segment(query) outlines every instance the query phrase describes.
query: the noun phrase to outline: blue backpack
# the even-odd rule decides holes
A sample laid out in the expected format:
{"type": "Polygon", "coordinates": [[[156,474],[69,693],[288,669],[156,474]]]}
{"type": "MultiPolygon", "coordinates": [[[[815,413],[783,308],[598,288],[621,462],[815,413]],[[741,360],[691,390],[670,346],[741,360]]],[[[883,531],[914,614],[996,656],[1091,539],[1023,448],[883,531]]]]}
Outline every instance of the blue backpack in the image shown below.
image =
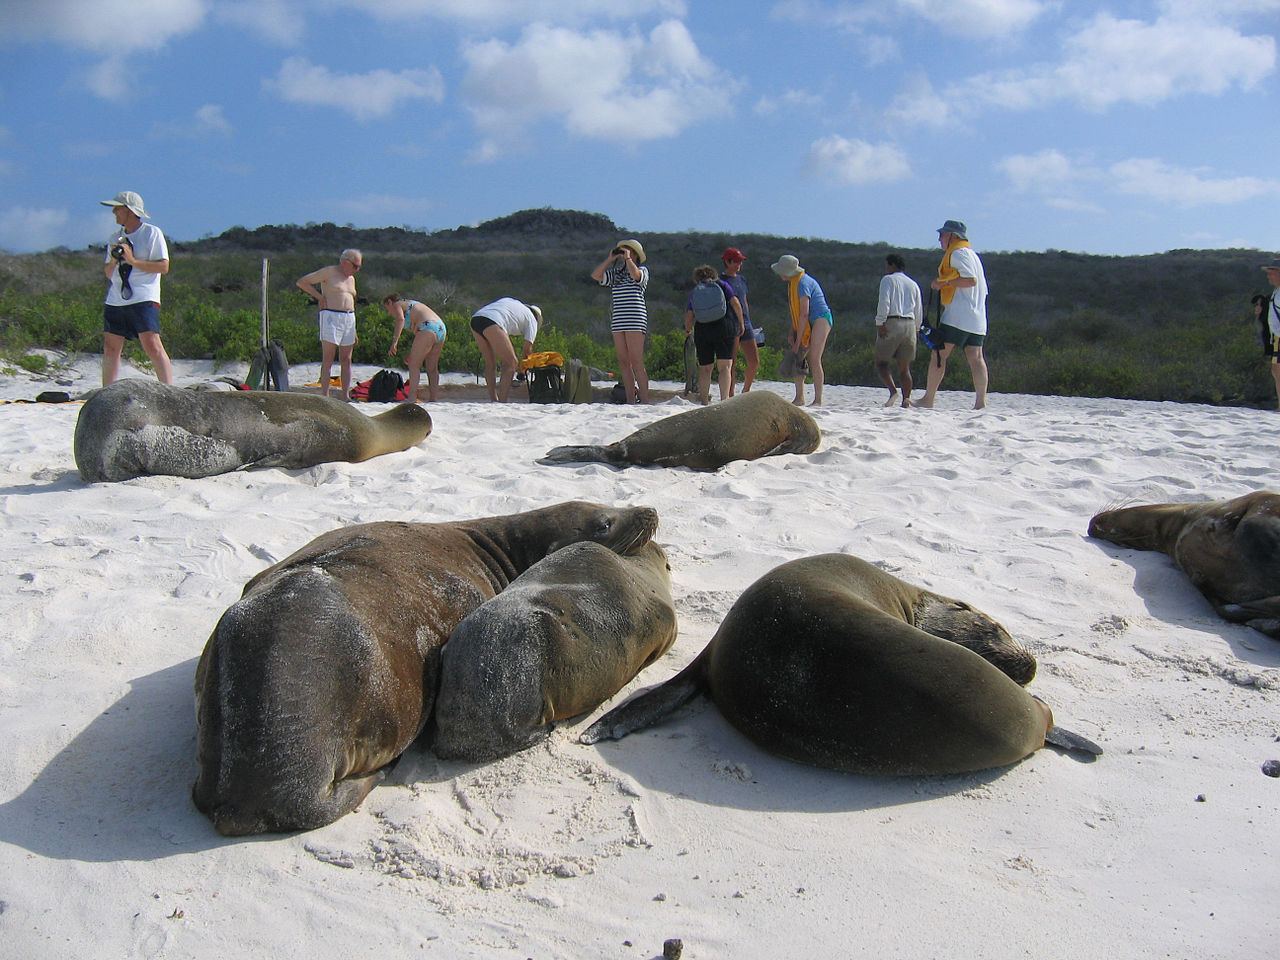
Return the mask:
{"type": "Polygon", "coordinates": [[[714,280],[700,282],[693,290],[690,297],[690,304],[696,323],[713,323],[724,319],[728,309],[724,291],[719,281],[714,280]]]}

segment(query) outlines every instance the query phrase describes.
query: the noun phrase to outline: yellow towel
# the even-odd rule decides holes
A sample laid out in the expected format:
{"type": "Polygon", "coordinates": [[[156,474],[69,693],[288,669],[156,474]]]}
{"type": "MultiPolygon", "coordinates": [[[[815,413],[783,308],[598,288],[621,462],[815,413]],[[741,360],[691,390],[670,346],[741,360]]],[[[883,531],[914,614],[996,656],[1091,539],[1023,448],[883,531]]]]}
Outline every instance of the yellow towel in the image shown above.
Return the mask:
{"type": "MultiPolygon", "coordinates": [[[[951,266],[951,256],[954,251],[961,248],[968,248],[972,245],[966,240],[954,239],[948,247],[938,268],[938,280],[947,281],[959,278],[961,274],[951,266]]],[[[945,307],[951,303],[955,295],[956,287],[943,287],[940,291],[941,302],[945,307]]]]}
{"type": "Polygon", "coordinates": [[[800,279],[805,274],[802,270],[794,276],[787,278],[787,293],[793,328],[793,332],[798,333],[800,342],[804,347],[808,347],[810,340],[810,327],[807,314],[801,317],[800,299],[798,292],[798,286],[800,279]]]}
{"type": "Polygon", "coordinates": [[[547,351],[532,354],[520,362],[520,370],[525,371],[531,368],[549,366],[564,366],[564,358],[559,352],[547,351]]]}

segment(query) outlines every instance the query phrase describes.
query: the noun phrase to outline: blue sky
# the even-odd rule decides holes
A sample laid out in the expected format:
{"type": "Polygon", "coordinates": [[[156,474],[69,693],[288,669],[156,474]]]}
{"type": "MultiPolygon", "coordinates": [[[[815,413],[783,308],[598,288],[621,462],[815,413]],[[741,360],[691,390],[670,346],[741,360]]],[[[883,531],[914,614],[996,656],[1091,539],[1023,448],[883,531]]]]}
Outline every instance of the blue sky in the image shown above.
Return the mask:
{"type": "Polygon", "coordinates": [[[977,249],[1136,254],[1186,247],[1280,248],[1280,84],[1276,80],[1280,0],[1157,0],[1125,2],[1034,0],[842,0],[586,2],[582,0],[178,0],[4,0],[0,9],[0,173],[8,188],[0,205],[0,249],[21,252],[104,241],[115,225],[98,200],[135,189],[171,240],[192,240],[236,226],[313,222],[441,230],[544,205],[603,213],[630,231],[741,231],[930,247],[944,218],[965,219],[977,249]]]}

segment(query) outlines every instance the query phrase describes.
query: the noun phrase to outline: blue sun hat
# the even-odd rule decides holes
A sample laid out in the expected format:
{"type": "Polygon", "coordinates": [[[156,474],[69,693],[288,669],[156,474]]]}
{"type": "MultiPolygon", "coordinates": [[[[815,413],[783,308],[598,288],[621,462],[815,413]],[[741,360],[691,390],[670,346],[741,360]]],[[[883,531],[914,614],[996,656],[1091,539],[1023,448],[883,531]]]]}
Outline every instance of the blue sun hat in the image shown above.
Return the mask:
{"type": "Polygon", "coordinates": [[[949,219],[936,231],[940,234],[945,233],[950,233],[963,240],[967,240],[967,228],[965,222],[949,219]]]}

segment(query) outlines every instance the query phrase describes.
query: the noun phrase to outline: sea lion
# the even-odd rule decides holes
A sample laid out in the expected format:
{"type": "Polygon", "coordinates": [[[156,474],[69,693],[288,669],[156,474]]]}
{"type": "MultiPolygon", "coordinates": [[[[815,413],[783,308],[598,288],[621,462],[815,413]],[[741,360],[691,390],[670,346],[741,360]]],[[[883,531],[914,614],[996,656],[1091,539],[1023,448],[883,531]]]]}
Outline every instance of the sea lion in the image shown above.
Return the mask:
{"type": "Polygon", "coordinates": [[[649,540],[658,524],[657,512],[647,507],[614,508],[583,502],[572,502],[512,515],[442,523],[375,522],[328,532],[248,581],[241,598],[223,614],[205,647],[195,675],[198,774],[193,801],[225,835],[313,828],[333,821],[356,806],[427,723],[436,694],[441,647],[459,621],[543,557],[569,544],[589,539],[617,552],[635,551],[649,540]]]}
{"type": "Polygon", "coordinates": [[[247,467],[301,468],[332,461],[356,462],[412,447],[430,434],[433,425],[426,409],[405,403],[371,418],[344,402],[317,395],[286,392],[189,390],[142,379],[120,380],[92,394],[80,411],[74,434],[74,456],[84,482],[118,481],[148,474],[200,478],[247,467]]]}
{"type": "Polygon", "coordinates": [[[594,542],[584,542],[565,547],[530,567],[495,597],[471,612],[453,631],[442,650],[439,691],[436,699],[434,751],[441,758],[475,761],[492,760],[535,745],[548,737],[554,722],[587,713],[612,696],[640,671],[663,655],[675,641],[677,626],[666,553],[652,540],[634,553],[622,557],[594,542]]]}
{"type": "Polygon", "coordinates": [[[1088,535],[1134,549],[1158,550],[1168,554],[1224,619],[1249,626],[1279,640],[1280,636],[1280,495],[1262,490],[1229,500],[1143,505],[1104,511],[1091,518],[1088,535]]]}
{"type": "MultiPolygon", "coordinates": [[[[743,592],[704,651],[679,675],[606,714],[579,738],[584,744],[617,738],[659,720],[698,693],[707,693],[730,723],[764,749],[794,760],[834,770],[882,775],[946,774],[1010,765],[1042,747],[1053,724],[1050,709],[1019,686],[1034,674],[1034,660],[994,621],[967,605],[906,583],[854,556],[828,554],[790,561],[767,574],[743,592]]],[[[1071,735],[1073,747],[1089,743],[1071,735]]]]}
{"type": "Polygon", "coordinates": [[[713,404],[660,419],[609,445],[556,446],[538,463],[602,462],[617,466],[684,466],[696,470],[715,470],[729,462],[790,453],[807,454],[817,449],[822,436],[816,421],[808,413],[767,390],[756,390],[713,404]]]}

